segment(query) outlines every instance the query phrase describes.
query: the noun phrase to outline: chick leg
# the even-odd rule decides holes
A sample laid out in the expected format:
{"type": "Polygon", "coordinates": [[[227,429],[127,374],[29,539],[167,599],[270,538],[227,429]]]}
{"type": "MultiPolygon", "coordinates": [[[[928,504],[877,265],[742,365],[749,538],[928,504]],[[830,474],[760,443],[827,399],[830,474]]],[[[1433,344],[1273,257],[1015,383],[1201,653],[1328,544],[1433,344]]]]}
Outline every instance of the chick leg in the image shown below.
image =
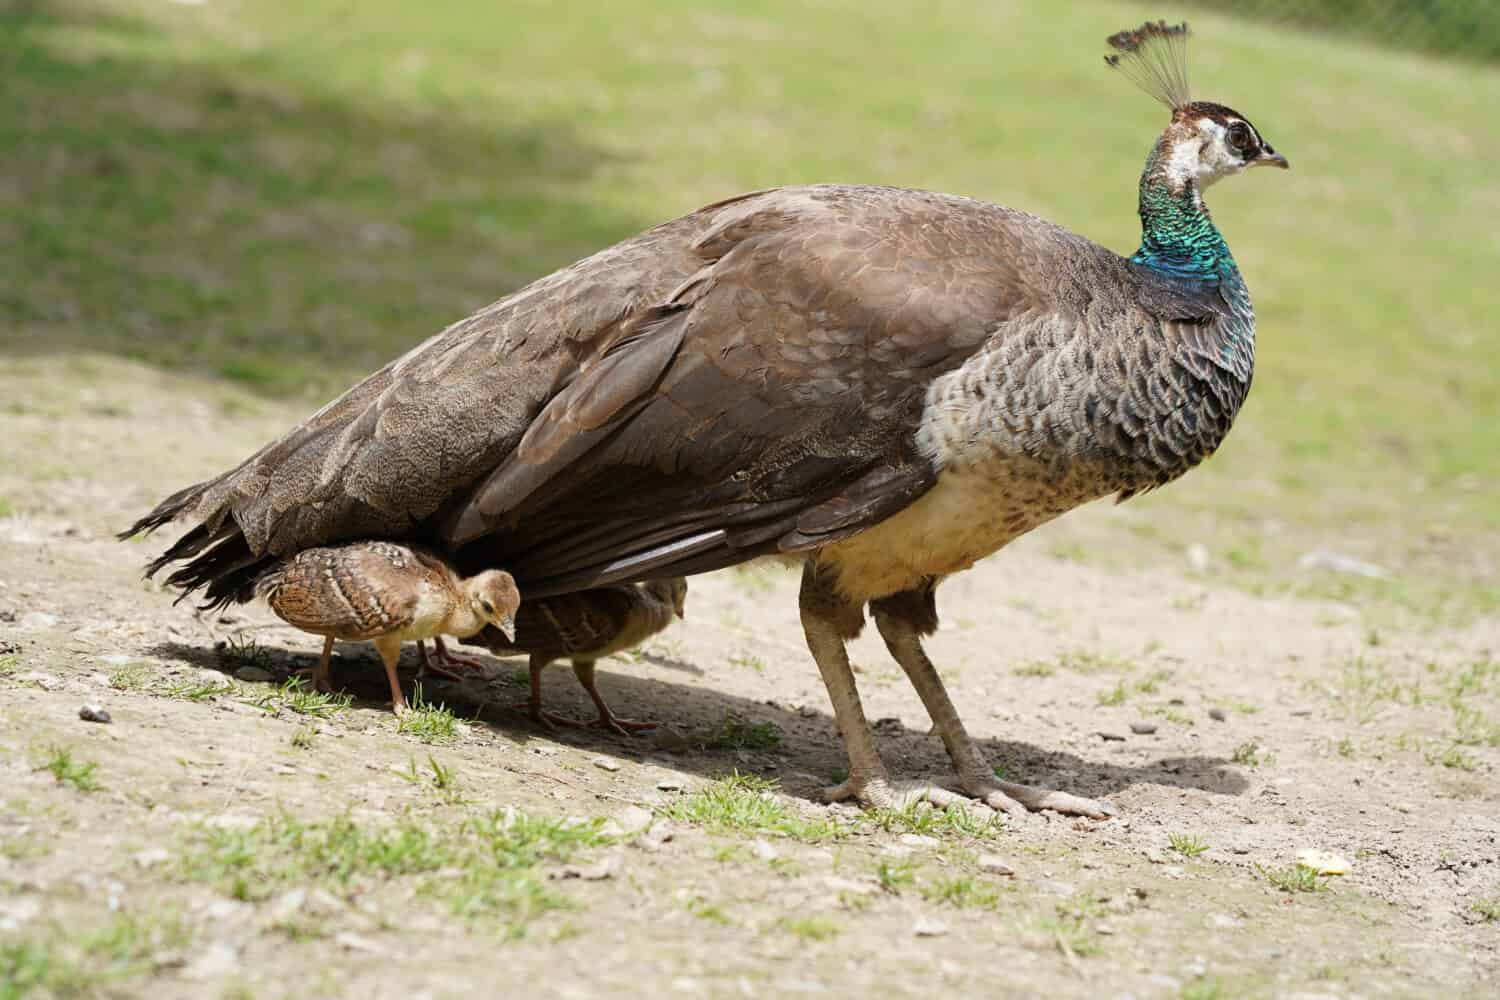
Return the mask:
{"type": "Polygon", "coordinates": [[[838,594],[833,577],[810,561],[805,565],[799,601],[801,618],[808,647],[819,668],[833,706],[835,719],[848,756],[849,774],[845,781],[824,791],[824,797],[831,802],[853,797],[866,806],[893,808],[924,799],[939,807],[964,801],[958,794],[932,785],[897,788],[890,781],[862,708],[844,643],[858,634],[863,625],[863,608],[838,594]]]}
{"type": "Polygon", "coordinates": [[[383,662],[391,693],[392,712],[399,718],[406,714],[408,707],[401,688],[397,672],[401,645],[401,641],[393,636],[382,636],[372,641],[383,662]]]}
{"type": "Polygon", "coordinates": [[[326,637],[319,663],[313,668],[301,668],[296,671],[297,677],[308,676],[314,690],[324,693],[333,693],[330,677],[330,669],[331,653],[336,640],[332,636],[326,637]]]}
{"type": "Polygon", "coordinates": [[[617,717],[612,712],[597,688],[595,677],[595,661],[574,659],[574,674],[593,702],[598,712],[597,719],[585,725],[597,728],[608,730],[622,736],[629,736],[635,733],[654,729],[658,727],[658,723],[651,721],[639,721],[617,717]]]}
{"type": "Polygon", "coordinates": [[[936,629],[936,614],[930,586],[872,602],[873,617],[890,653],[897,660],[916,689],[943,740],[965,792],[993,808],[1010,813],[1045,810],[1102,819],[1116,813],[1110,804],[1065,793],[997,780],[974,739],[967,732],[937,672],[921,645],[921,635],[936,629]]]}
{"type": "Polygon", "coordinates": [[[440,635],[433,638],[435,650],[429,657],[424,641],[418,640],[419,664],[418,679],[430,674],[454,681],[463,681],[465,672],[481,670],[486,664],[478,658],[450,652],[440,635]]]}

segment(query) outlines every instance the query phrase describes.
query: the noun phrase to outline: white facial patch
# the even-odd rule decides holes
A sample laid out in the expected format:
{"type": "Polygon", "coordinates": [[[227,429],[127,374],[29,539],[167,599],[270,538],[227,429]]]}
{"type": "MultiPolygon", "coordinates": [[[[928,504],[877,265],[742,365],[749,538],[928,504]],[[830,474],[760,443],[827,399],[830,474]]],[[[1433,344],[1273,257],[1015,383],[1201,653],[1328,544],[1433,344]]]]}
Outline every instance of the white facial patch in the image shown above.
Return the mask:
{"type": "Polygon", "coordinates": [[[1228,129],[1212,119],[1204,118],[1197,121],[1197,135],[1178,141],[1172,148],[1166,167],[1167,175],[1176,188],[1191,180],[1201,190],[1221,178],[1242,171],[1247,164],[1228,142],[1228,129]]]}

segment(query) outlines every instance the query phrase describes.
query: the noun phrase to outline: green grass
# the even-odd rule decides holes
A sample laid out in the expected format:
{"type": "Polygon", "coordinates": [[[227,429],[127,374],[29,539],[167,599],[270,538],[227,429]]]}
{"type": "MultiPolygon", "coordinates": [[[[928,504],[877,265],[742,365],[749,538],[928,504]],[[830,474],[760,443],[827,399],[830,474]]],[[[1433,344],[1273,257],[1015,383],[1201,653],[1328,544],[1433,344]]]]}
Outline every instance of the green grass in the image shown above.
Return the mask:
{"type": "Polygon", "coordinates": [[[1005,831],[1005,823],[1001,815],[994,813],[983,815],[959,805],[938,809],[925,802],[911,802],[900,808],[875,808],[867,810],[861,815],[861,822],[865,825],[884,832],[900,834],[907,833],[939,837],[947,835],[980,839],[993,839],[1005,831]]]}
{"type": "Polygon", "coordinates": [[[1168,838],[1170,850],[1188,858],[1194,858],[1209,850],[1209,845],[1197,835],[1193,834],[1171,833],[1168,838]]]}
{"type": "Polygon", "coordinates": [[[448,744],[458,737],[459,729],[458,720],[444,704],[434,705],[424,700],[421,684],[416,684],[407,713],[398,721],[398,733],[414,736],[422,742],[429,744],[448,744]]]}
{"type": "Polygon", "coordinates": [[[914,864],[907,861],[880,860],[877,864],[873,873],[881,888],[894,895],[899,895],[902,891],[915,883],[916,873],[914,864]]]}
{"type": "Polygon", "coordinates": [[[125,663],[112,670],[108,676],[108,682],[111,688],[122,691],[130,691],[139,690],[147,684],[151,673],[149,667],[143,663],[125,663]]]}
{"type": "Polygon", "coordinates": [[[713,833],[757,834],[782,836],[802,842],[817,843],[839,839],[849,833],[847,829],[833,821],[824,819],[806,819],[796,814],[778,794],[778,785],[772,781],[736,772],[712,782],[659,808],[661,815],[674,820],[700,826],[713,833]]]}
{"type": "Polygon", "coordinates": [[[271,664],[270,651],[259,645],[254,639],[237,636],[231,636],[217,648],[222,663],[231,671],[246,667],[268,669],[271,664]]]}
{"type": "MultiPolygon", "coordinates": [[[[728,194],[776,184],[838,180],[918,186],[978,196],[1037,213],[1122,252],[1136,247],[1135,179],[1165,115],[1100,64],[1104,34],[1162,10],[1123,2],[1009,3],[760,0],[727,8],[679,0],[619,0],[603,18],[581,3],[528,1],[499,8],[373,0],[352,8],[293,2],[186,5],[137,0],[10,5],[0,16],[0,102],[0,231],[24,255],[0,270],[0,315],[10,356],[98,351],[208,374],[266,393],[322,400],[478,306],[613,241],[728,194]]],[[[1293,163],[1291,172],[1255,172],[1214,187],[1208,198],[1254,293],[1260,328],[1254,391],[1223,449],[1187,482],[1131,502],[1146,518],[1170,518],[1176,538],[1208,538],[1229,572],[1257,587],[1349,596],[1357,603],[1413,601],[1429,613],[1500,607],[1500,588],[1481,576],[1500,546],[1499,351],[1487,290],[1500,258],[1494,236],[1500,71],[1195,10],[1194,89],[1240,108],[1293,163]],[[1395,580],[1363,582],[1298,573],[1295,558],[1317,543],[1349,549],[1401,571],[1395,580]]]]}
{"type": "Polygon", "coordinates": [[[207,701],[221,695],[231,695],[239,693],[240,688],[231,678],[193,677],[189,678],[164,680],[152,686],[151,690],[164,697],[195,702],[207,701]]]}
{"type": "Polygon", "coordinates": [[[1301,863],[1295,863],[1279,869],[1266,869],[1257,865],[1256,868],[1269,883],[1280,891],[1291,894],[1321,892],[1327,888],[1328,879],[1320,875],[1317,869],[1301,863]]]}
{"type": "Polygon", "coordinates": [[[785,930],[803,941],[814,942],[830,940],[838,936],[840,929],[839,925],[829,918],[818,916],[810,916],[798,918],[783,918],[779,925],[785,930]]]}
{"type": "Polygon", "coordinates": [[[80,792],[89,793],[99,790],[101,786],[96,775],[98,764],[94,762],[75,759],[71,748],[60,745],[54,745],[46,749],[45,755],[38,769],[49,771],[59,784],[65,784],[80,792]]]}
{"type": "Polygon", "coordinates": [[[727,714],[718,724],[695,733],[692,737],[693,742],[708,750],[749,750],[766,751],[776,748],[781,740],[781,728],[773,721],[750,722],[735,714],[727,714]]]}
{"type": "Polygon", "coordinates": [[[244,701],[273,715],[284,709],[296,714],[318,719],[328,719],[349,708],[352,703],[352,697],[344,692],[326,693],[314,690],[305,678],[295,676],[289,678],[279,687],[259,691],[244,701]]]}
{"type": "Polygon", "coordinates": [[[316,885],[336,894],[347,894],[369,884],[398,883],[419,897],[467,921],[492,924],[511,935],[520,933],[533,917],[571,904],[548,887],[540,869],[544,863],[563,863],[589,848],[609,842],[596,820],[578,824],[505,809],[461,814],[405,814],[386,822],[358,820],[348,815],[309,823],[281,814],[247,828],[193,827],[186,830],[175,854],[176,876],[183,881],[208,884],[237,900],[263,900],[292,887],[316,885]]]}
{"type": "Polygon", "coordinates": [[[102,927],[87,929],[49,925],[0,940],[0,1000],[19,1000],[26,997],[71,997],[115,995],[113,988],[151,973],[156,967],[156,957],[185,949],[193,939],[192,924],[171,911],[153,908],[149,915],[119,914],[102,927]]]}
{"type": "Polygon", "coordinates": [[[19,654],[8,654],[0,655],[0,677],[4,677],[9,675],[18,671],[21,663],[19,654]]]}
{"type": "Polygon", "coordinates": [[[1476,902],[1471,905],[1471,911],[1478,915],[1484,922],[1500,922],[1500,894],[1476,902]]]}
{"type": "Polygon", "coordinates": [[[1002,891],[992,883],[967,876],[956,875],[941,877],[920,887],[920,892],[927,900],[958,908],[971,908],[992,909],[998,905],[1002,897],[1002,891]]]}

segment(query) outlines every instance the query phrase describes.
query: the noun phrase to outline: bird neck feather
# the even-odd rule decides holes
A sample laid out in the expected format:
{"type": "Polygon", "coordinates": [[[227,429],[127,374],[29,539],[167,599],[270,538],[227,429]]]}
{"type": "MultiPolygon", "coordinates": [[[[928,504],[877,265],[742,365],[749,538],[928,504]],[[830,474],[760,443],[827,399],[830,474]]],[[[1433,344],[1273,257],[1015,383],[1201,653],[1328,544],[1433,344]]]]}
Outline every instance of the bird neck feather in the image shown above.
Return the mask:
{"type": "Polygon", "coordinates": [[[1142,223],[1142,243],[1130,260],[1171,277],[1217,284],[1238,276],[1237,267],[1226,243],[1214,224],[1202,199],[1198,180],[1188,172],[1175,167],[1180,152],[1168,133],[1159,139],[1147,161],[1139,184],[1139,212],[1142,223]]]}

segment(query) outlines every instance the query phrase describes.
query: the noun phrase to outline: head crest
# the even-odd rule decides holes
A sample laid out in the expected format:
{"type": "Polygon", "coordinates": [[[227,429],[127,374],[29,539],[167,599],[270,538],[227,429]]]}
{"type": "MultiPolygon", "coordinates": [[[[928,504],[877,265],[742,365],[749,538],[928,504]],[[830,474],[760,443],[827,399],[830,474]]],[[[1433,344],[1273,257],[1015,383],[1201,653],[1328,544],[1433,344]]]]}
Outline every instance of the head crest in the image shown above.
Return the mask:
{"type": "Polygon", "coordinates": [[[1108,44],[1118,52],[1105,56],[1106,63],[1121,72],[1141,89],[1173,110],[1183,108],[1190,102],[1186,60],[1187,24],[1171,25],[1160,21],[1146,23],[1134,30],[1118,32],[1107,39],[1108,44]]]}

